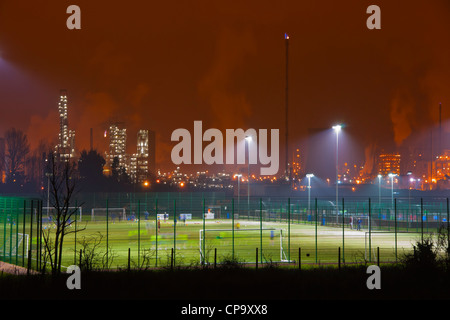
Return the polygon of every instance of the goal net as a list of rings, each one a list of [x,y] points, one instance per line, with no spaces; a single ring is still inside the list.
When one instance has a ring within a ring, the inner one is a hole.
[[[357,215],[351,216],[352,218],[352,229],[355,230],[367,231],[371,230],[375,230],[378,226],[378,225],[373,218],[371,219],[370,220],[368,216],[355,216]],[[346,216],[346,223],[350,225],[350,216],[348,219]]]
[[[21,256],[24,254],[27,255],[29,244],[29,235],[21,233],[13,233],[3,239],[4,240],[0,247],[0,256],[4,257]]]
[[[107,218],[110,222],[121,221],[125,221],[127,220],[126,209],[124,208],[92,208],[91,211],[91,221],[106,221]]]
[[[57,212],[57,209],[54,207],[43,207],[42,210],[43,215],[46,215],[46,222],[50,222]],[[75,218],[78,217],[78,221],[82,221],[82,207],[80,206],[78,207],[68,207],[68,211],[67,212],[68,214],[73,213],[73,217]]]
[[[289,262],[283,246],[284,241],[282,229],[272,228],[235,228],[234,230],[230,229],[209,229],[199,229],[199,241],[200,263],[205,263],[211,260],[211,252],[215,249],[219,250],[222,256],[229,255],[234,252],[237,257],[246,261],[256,261],[256,256],[255,252],[257,247],[259,252],[258,256],[262,256],[266,260],[271,259],[272,262]]]
[[[365,259],[369,261],[378,261],[378,252],[384,261],[395,260],[395,248],[397,245],[401,246],[408,245],[408,243],[412,238],[414,234],[410,233],[404,233],[388,231],[375,231],[370,232],[365,232]],[[406,242],[402,240],[406,234]]]

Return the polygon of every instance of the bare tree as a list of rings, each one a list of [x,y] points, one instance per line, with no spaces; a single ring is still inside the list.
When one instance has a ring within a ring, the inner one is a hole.
[[[31,182],[38,191],[44,184],[47,180],[44,177],[44,172],[46,168],[44,166],[47,152],[50,148],[49,143],[44,140],[40,140],[38,146],[30,152],[30,155],[27,160],[26,165],[27,168],[26,173],[28,182]]]
[[[102,241],[104,236],[99,232],[96,233],[87,237],[83,236],[79,243],[81,245],[79,261],[79,266],[82,271],[91,271],[106,270],[110,269],[113,261],[116,256],[115,252],[111,249],[110,245],[108,248],[104,248]]]
[[[27,156],[30,151],[30,146],[26,134],[20,130],[14,128],[8,129],[5,134],[6,154],[6,160],[7,178],[8,182],[19,182],[19,180],[24,178],[25,165]]]
[[[44,241],[44,246],[46,254],[46,259],[49,263],[53,274],[59,274],[61,271],[62,256],[64,239],[66,235],[76,232],[80,232],[86,228],[73,228],[74,219],[78,210],[74,205],[74,197],[77,192],[77,179],[75,179],[75,163],[68,160],[61,159],[50,151],[47,161],[47,173],[49,181],[49,187],[50,205],[54,208],[54,212],[52,216],[52,220],[54,228],[50,228],[45,232],[43,237]]]

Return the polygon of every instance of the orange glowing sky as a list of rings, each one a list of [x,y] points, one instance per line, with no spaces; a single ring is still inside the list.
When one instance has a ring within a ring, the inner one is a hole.
[[[109,120],[118,119],[124,122],[129,130],[129,143],[134,146],[136,130],[143,128],[156,131],[158,148],[157,157],[158,166],[170,166],[171,132],[177,128],[192,128],[194,120],[202,120],[206,127],[223,129],[230,128],[280,128],[280,137],[284,137],[285,31],[290,35],[289,66],[290,146],[301,146],[310,128],[328,128],[337,122],[345,122],[347,131],[360,147],[362,156],[367,147],[374,144],[387,148],[404,143],[415,133],[437,122],[439,105],[442,101],[444,119],[450,118],[450,18],[450,3],[446,0],[416,1],[361,1],[357,0],[289,1],[135,1],[24,1],[2,0],[0,4],[0,137],[12,125],[26,131],[33,147],[41,140],[56,140],[58,132],[57,100],[60,89],[67,89],[69,99],[69,124],[76,132],[77,148],[88,149],[90,128],[94,129],[94,147],[105,152],[104,130]],[[382,30],[366,29],[366,8],[373,3],[381,7]],[[66,9],[71,3],[81,7],[82,30],[66,29]]]

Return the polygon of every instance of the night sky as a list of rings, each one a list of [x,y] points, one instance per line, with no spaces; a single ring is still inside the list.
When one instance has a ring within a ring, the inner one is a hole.
[[[356,151],[351,157],[364,159],[366,150],[374,146],[390,149],[404,144],[416,134],[438,123],[439,102],[443,107],[443,120],[450,118],[450,2],[446,0],[416,1],[365,1],[357,0],[333,1],[329,0],[315,1],[135,1],[32,1],[0,0],[0,137],[11,126],[25,130],[33,147],[42,139],[56,141],[58,133],[57,101],[60,89],[68,90],[69,108],[69,126],[76,130],[76,143],[79,150],[89,148],[90,127],[94,129],[94,148],[103,153],[106,149],[106,139],[102,136],[108,121],[122,120],[128,129],[130,152],[134,152],[136,130],[142,128],[155,130],[157,137],[157,164],[164,169],[173,168],[169,153],[175,143],[170,141],[171,132],[179,127],[192,130],[194,120],[203,120],[203,128],[253,128],[280,129],[280,161],[284,163],[285,32],[289,33],[289,82],[290,148],[304,145],[309,128],[329,128],[338,122],[345,123],[345,135]],[[73,3],[81,8],[81,30],[67,30],[67,7]],[[366,8],[373,3],[381,8],[381,30],[368,30]]]

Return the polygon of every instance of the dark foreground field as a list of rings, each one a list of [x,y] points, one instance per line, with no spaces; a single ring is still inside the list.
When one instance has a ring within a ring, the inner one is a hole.
[[[340,299],[385,299],[389,300],[420,299],[450,299],[450,273],[440,269],[417,269],[398,266],[381,266],[381,289],[368,289],[366,283],[369,276],[366,265],[357,267],[333,268],[322,267],[302,270],[286,269],[278,267],[253,269],[240,267],[209,269],[171,270],[119,272],[90,272],[81,274],[81,290],[69,290],[65,284],[70,274],[62,274],[58,279],[40,275],[28,276],[15,276],[3,274],[0,277],[0,300],[11,299],[43,300],[47,299],[118,300],[134,300],[189,301],[224,300],[241,301],[268,301]]]

